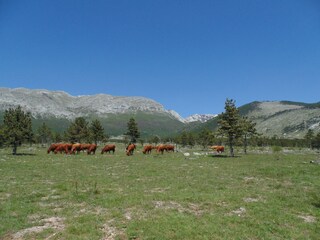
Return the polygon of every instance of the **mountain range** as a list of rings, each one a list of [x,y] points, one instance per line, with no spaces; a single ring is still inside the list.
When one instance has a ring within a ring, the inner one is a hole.
[[[44,122],[50,127],[57,131],[63,132],[69,125],[71,121],[77,117],[84,117],[88,120],[99,119],[106,131],[110,135],[122,135],[126,130],[126,125],[130,117],[134,117],[138,124],[142,136],[148,136],[157,135],[162,136],[171,135],[186,130],[195,131],[197,132],[204,128],[215,130],[217,127],[217,121],[216,114],[196,114],[183,119],[178,113],[173,110],[167,110],[159,103],[151,99],[143,97],[132,97],[114,96],[106,94],[102,94],[83,96],[74,96],[62,91],[34,90],[23,88],[0,88],[0,119],[2,119],[4,111],[11,107],[15,107],[19,105],[26,111],[32,112],[33,122],[35,128]],[[298,102],[282,101],[256,101],[239,107],[241,115],[246,116],[256,123],[256,127],[259,133],[268,136],[273,136],[293,138],[302,138],[308,129],[312,129],[316,132],[320,131],[320,102],[311,104]]]

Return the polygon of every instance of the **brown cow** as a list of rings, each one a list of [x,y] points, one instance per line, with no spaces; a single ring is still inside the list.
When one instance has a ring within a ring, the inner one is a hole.
[[[50,152],[54,152],[54,151],[59,145],[59,143],[54,143],[52,144],[51,144],[47,151],[48,155]]]
[[[81,151],[88,150],[91,146],[91,144],[81,144],[81,148],[80,146]]]
[[[87,150],[87,153],[88,155],[92,153],[93,154],[95,154],[96,148],[97,150],[97,145],[95,144],[88,144],[90,145]]]
[[[215,146],[211,146],[210,148],[216,151],[218,152],[216,153],[220,153],[219,154],[223,152],[224,152],[224,146],[221,146],[217,145]]]
[[[166,149],[166,145],[162,144],[161,144],[157,146],[156,145],[157,152],[160,153],[160,151],[162,155],[163,153]]]
[[[59,153],[58,152],[62,153],[63,151],[67,154],[69,153],[72,148],[72,144],[64,144],[62,143],[61,145],[60,143],[54,151],[55,154]]]
[[[175,148],[174,145],[172,145],[166,144],[168,145],[164,145],[167,147],[164,149],[168,152],[172,151],[173,153]]]
[[[76,152],[79,153],[81,150],[81,144],[79,143],[75,143],[74,145],[73,143],[70,153],[73,154]]]
[[[144,145],[143,152],[142,150],[143,154],[150,154],[152,150],[153,148],[154,150],[154,146],[150,145],[146,145],[145,147]]]
[[[134,144],[129,144],[126,148],[126,155],[128,156],[133,155],[134,150],[136,147],[136,145]]]
[[[116,146],[113,144],[107,144],[107,146],[106,144],[102,150],[101,149],[101,154],[108,153],[110,153],[112,150],[113,154],[114,154]]]

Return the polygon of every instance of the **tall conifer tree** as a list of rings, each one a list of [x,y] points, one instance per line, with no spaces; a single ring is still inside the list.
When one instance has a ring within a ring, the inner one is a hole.
[[[5,137],[7,143],[12,146],[13,150],[12,149],[12,154],[15,155],[17,154],[17,147],[24,141],[29,140],[31,135],[33,135],[32,128],[32,124],[31,113],[29,112],[24,112],[21,107],[22,106],[18,106],[18,107],[14,109],[12,108],[7,109],[9,110],[5,110],[3,124],[3,134]]]

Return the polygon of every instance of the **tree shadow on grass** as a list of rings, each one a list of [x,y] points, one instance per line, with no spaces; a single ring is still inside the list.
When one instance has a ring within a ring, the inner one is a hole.
[[[320,209],[320,202],[313,202],[312,205],[317,208]]]
[[[232,157],[227,155],[220,155],[216,154],[216,156],[214,153],[213,155],[209,155],[209,157],[214,158],[239,158],[242,156],[236,156]]]
[[[18,153],[14,154],[9,154],[12,156],[36,156],[36,154],[32,153]]]

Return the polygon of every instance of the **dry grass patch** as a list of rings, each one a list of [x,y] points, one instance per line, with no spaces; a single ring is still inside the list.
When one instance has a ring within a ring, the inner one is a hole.
[[[21,240],[19,239],[24,239],[24,237],[29,235],[32,234],[37,234],[42,232],[47,229],[52,229],[56,231],[56,232],[60,232],[64,230],[65,229],[64,218],[56,217],[51,217],[49,218],[41,219],[39,222],[40,225],[24,229],[17,232],[12,235],[12,239]],[[31,219],[35,217],[34,216],[30,216]]]

